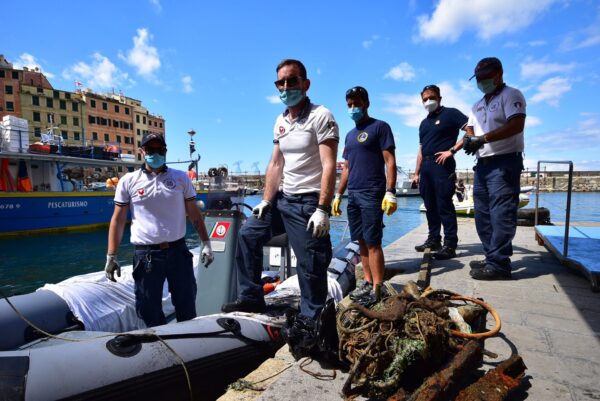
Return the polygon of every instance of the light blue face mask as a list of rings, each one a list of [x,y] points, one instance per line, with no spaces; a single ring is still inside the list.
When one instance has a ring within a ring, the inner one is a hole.
[[[161,155],[157,153],[153,153],[155,154],[146,154],[144,157],[145,161],[148,165],[149,166],[154,169],[157,169],[161,167],[165,164],[166,160],[166,156],[165,155]]]
[[[288,89],[281,91],[280,96],[281,101],[288,107],[293,107],[300,103],[304,97],[301,89]]]
[[[490,94],[496,90],[496,86],[493,82],[494,80],[495,79],[492,78],[488,79],[482,80],[476,83],[479,90],[485,94]]]
[[[353,121],[357,122],[361,120],[364,116],[364,112],[362,108],[349,108],[348,110],[348,114]]]

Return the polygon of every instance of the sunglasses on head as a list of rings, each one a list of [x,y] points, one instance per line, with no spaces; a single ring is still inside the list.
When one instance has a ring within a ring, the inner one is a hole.
[[[281,79],[280,79],[274,82],[275,86],[278,88],[283,88],[286,84],[287,82],[287,87],[294,87],[298,85],[300,81],[301,77],[297,76],[293,77]]]
[[[357,86],[358,87],[354,87],[346,91],[346,97],[349,97],[355,95],[360,95],[361,97],[368,96],[366,91],[364,88]]]

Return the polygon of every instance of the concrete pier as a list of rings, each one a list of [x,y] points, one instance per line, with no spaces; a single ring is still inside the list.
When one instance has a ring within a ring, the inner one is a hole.
[[[475,230],[473,219],[459,218],[459,243],[457,259],[433,262],[431,287],[451,290],[467,296],[482,298],[498,311],[502,320],[501,334],[484,342],[487,349],[498,354],[498,359],[484,358],[483,370],[491,369],[514,353],[520,353],[527,367],[525,387],[511,398],[517,400],[525,399],[535,401],[562,400],[573,401],[600,400],[600,294],[591,292],[589,281],[573,270],[561,265],[554,256],[536,242],[533,227],[519,227],[513,243],[513,281],[474,281],[469,275],[469,261],[482,259],[482,248]],[[320,380],[304,371],[331,375],[334,371],[322,368],[317,361],[301,369],[302,360],[295,362],[284,345],[274,359],[266,362],[246,379],[253,382],[277,375],[257,385],[265,391],[230,391],[220,400],[260,400],[287,401],[312,400],[333,401],[342,399],[341,389],[347,377],[345,373],[338,370],[335,378]],[[399,284],[412,280],[416,282],[422,255],[414,250],[414,245],[423,241],[427,235],[427,226],[423,224],[385,248],[386,269],[398,272],[390,281]],[[489,327],[494,323],[490,317]]]

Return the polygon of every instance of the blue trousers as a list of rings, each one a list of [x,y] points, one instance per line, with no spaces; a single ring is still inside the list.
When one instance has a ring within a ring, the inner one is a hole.
[[[486,263],[495,270],[511,272],[510,256],[513,254],[512,241],[516,233],[517,213],[520,189],[520,175],[523,168],[523,160],[520,153],[513,153],[504,155],[494,156],[487,158],[480,158],[474,168],[475,173],[473,194],[474,198],[476,228],[486,256]]]
[[[195,305],[197,289],[193,269],[193,256],[184,243],[165,249],[140,250],[136,249],[133,258],[133,276],[135,283],[136,311],[139,317],[150,327],[166,324],[166,319],[162,309],[162,294],[165,278],[168,282],[168,287],[175,310],[177,321],[183,321],[193,319],[196,315]]]
[[[437,164],[434,159],[423,159],[421,164],[419,188],[426,208],[426,214],[429,232],[429,237],[437,241],[441,241],[441,230],[442,224],[444,229],[444,244],[452,248],[456,248],[458,243],[456,214],[452,198],[455,191],[455,163],[454,159],[447,159],[444,165]]]
[[[288,239],[297,259],[298,280],[301,292],[300,313],[307,318],[315,319],[319,314],[325,303],[327,295],[327,269],[332,257],[332,250],[331,241],[329,236],[317,239],[312,237],[312,232],[306,230],[307,225],[318,204],[318,194],[292,195],[279,194],[268,213],[260,220],[251,216],[240,230],[237,243],[235,261],[238,277],[238,297],[241,301],[264,303],[261,279],[261,273],[263,269],[263,246],[273,236],[283,232],[282,227],[287,233]]]

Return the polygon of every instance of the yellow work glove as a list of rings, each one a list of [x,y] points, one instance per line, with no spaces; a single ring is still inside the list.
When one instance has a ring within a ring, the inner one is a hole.
[[[341,206],[341,194],[337,193],[336,192],[334,199],[332,203],[332,215],[337,217],[342,215]]]
[[[381,207],[384,212],[389,216],[393,214],[397,209],[397,202],[395,194],[391,192],[386,192],[382,202],[382,206]]]

